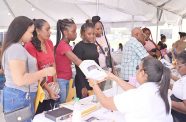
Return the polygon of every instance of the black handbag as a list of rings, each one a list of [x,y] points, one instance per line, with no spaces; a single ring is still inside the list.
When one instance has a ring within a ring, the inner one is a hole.
[[[174,94],[173,94],[170,96],[172,101],[178,102],[182,102],[184,101],[174,96]]]

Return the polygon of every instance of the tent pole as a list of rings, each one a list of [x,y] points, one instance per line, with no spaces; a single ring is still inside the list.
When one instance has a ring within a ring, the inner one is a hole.
[[[134,27],[134,15],[132,15],[132,20],[131,31]]]
[[[182,17],[180,21],[179,25],[180,23],[179,28],[179,32],[182,32],[182,30],[183,18]]]
[[[3,0],[10,13],[13,17],[14,19],[16,17],[13,11],[7,1],[8,0]]]
[[[49,18],[56,23],[58,21],[56,19],[49,15],[44,11],[38,7],[36,6],[31,2],[29,1],[31,0],[25,0],[25,2],[29,4],[36,9]]]
[[[159,23],[159,10],[160,10],[158,6],[157,9],[157,17],[156,30],[156,44],[158,40],[158,35]]]
[[[96,14],[98,17],[99,9],[99,0],[96,0]]]

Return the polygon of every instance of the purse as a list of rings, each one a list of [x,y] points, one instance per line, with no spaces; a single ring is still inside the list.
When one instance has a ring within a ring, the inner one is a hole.
[[[52,91],[53,90],[56,94],[59,94],[60,90],[59,84],[56,82],[52,82],[48,83],[48,85]],[[51,99],[50,98],[50,96],[48,92],[46,92],[48,91],[44,89],[45,95],[45,100]]]
[[[7,122],[23,122],[27,120],[32,118],[33,116],[33,111],[32,113],[31,108],[30,93],[30,84],[29,87],[29,91],[26,95],[26,97],[25,95],[26,99],[30,101],[29,106],[22,108],[20,108],[14,111],[6,113],[4,113],[4,117],[6,121]],[[28,73],[29,71],[28,64],[28,60],[26,61],[27,67]],[[5,66],[5,54],[4,56],[4,68]],[[3,105],[4,107],[4,103],[3,101]],[[5,96],[1,97],[4,98],[4,97]]]
[[[33,115],[31,109],[31,105],[28,106],[9,113],[5,113],[4,115],[6,122],[23,122],[29,119],[30,117],[31,119]]]
[[[59,94],[60,90],[60,88],[58,82],[49,82],[51,83],[47,83],[51,90],[55,92],[57,94]],[[49,94],[47,90],[45,89],[42,90],[45,92],[45,100],[51,99]],[[47,81],[46,79],[48,78],[44,78],[42,82],[41,83],[42,89],[44,85]]]
[[[23,122],[27,120],[32,118],[33,116],[33,112],[31,110],[31,104],[30,102],[29,106],[22,108],[16,110],[11,112],[5,113],[4,112],[4,117],[6,121],[7,122]],[[28,97],[26,99],[30,100],[30,85],[29,87],[29,91],[26,96]]]
[[[172,101],[178,102],[182,102],[184,101],[178,98],[173,94],[170,96]]]

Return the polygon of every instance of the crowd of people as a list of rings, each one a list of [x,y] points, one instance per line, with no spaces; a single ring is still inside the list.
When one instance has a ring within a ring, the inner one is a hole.
[[[88,91],[94,91],[99,101],[105,108],[118,111],[124,114],[125,121],[128,122],[184,122],[186,117],[186,93],[185,89],[186,84],[184,79],[186,74],[186,51],[184,51],[186,46],[186,33],[180,31],[180,40],[179,40],[173,44],[173,48],[170,57],[167,49],[166,40],[166,36],[161,33],[161,40],[156,44],[152,38],[150,28],[133,28],[131,32],[131,36],[124,46],[120,42],[119,47],[119,51],[122,52],[121,70],[120,77],[115,74],[114,62],[111,53],[111,47],[105,33],[104,26],[99,16],[93,16],[92,19],[88,20],[81,26],[80,33],[82,41],[79,42],[71,47],[69,43],[77,38],[77,26],[73,19],[59,19],[57,22],[57,39],[55,47],[50,39],[50,25],[45,19],[36,19],[32,20],[24,16],[19,16],[14,19],[10,25],[7,31],[6,37],[3,43],[2,50],[1,63],[6,82],[3,88],[3,101],[1,101],[3,108],[3,112],[6,114],[27,106],[30,104],[33,114],[38,114],[51,109],[55,106],[65,102],[68,95],[69,87],[69,82],[72,78],[72,63],[75,64],[76,73],[74,79],[76,91],[76,96],[81,99],[90,95]],[[94,60],[102,68],[107,71],[107,78],[103,81],[95,81],[91,79],[87,79],[79,67],[79,66],[83,60]],[[106,82],[111,80],[116,82],[125,92],[113,97],[106,97],[103,92]],[[39,103],[37,110],[34,110],[34,101],[39,84],[42,84],[42,88],[45,89],[49,96]],[[171,62],[176,61],[176,70],[180,73],[181,78],[172,75],[170,70],[164,66],[159,59],[163,58],[167,59]],[[59,88],[58,92],[51,87],[51,84],[58,84]],[[132,85],[130,82],[134,77],[139,85]],[[171,88],[170,79],[177,80]],[[172,97],[168,93],[168,89],[172,89]],[[31,121],[32,118],[28,118],[27,121]]]

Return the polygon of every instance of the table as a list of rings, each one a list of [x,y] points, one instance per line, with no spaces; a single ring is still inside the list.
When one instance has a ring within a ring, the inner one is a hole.
[[[100,107],[100,108],[93,112],[89,114],[84,117],[82,117],[82,122],[86,122],[84,121],[91,117],[95,117],[99,119],[96,121],[103,122],[122,122],[120,121],[124,122],[123,119],[124,119],[124,115],[116,111],[113,112],[102,107]],[[53,121],[45,117],[44,113],[43,113],[36,115],[33,120],[33,122],[53,122]],[[116,87],[105,91],[103,92],[108,96],[113,96],[113,95],[121,93],[123,91],[120,88]],[[93,98],[93,96],[90,96],[86,98],[80,100],[80,103],[87,103],[89,102],[90,104],[94,104],[94,103],[93,103],[91,102]],[[65,103],[61,105],[67,107],[69,107],[67,108],[72,107],[72,105],[68,103]],[[69,119],[65,121],[62,122],[71,122],[71,120]],[[96,104],[100,104],[99,103],[95,103]]]

